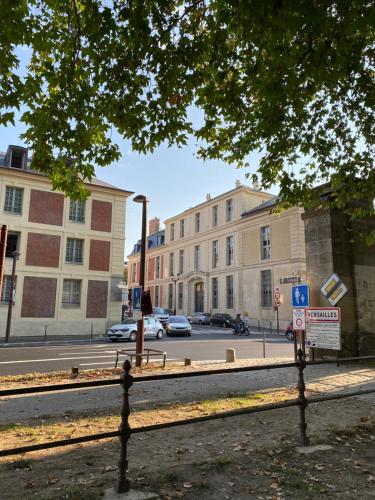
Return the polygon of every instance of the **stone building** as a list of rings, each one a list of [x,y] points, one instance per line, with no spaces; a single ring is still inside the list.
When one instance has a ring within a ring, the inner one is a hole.
[[[0,154],[0,206],[2,211],[1,224],[8,225],[8,237],[5,264],[5,275],[1,296],[0,321],[4,332],[9,298],[12,251],[17,250],[21,254],[17,261],[16,290],[11,335],[42,335],[47,324],[48,334],[89,334],[92,326],[94,333],[104,331],[106,323],[116,321],[121,317],[121,291],[116,285],[123,280],[126,199],[131,193],[94,178],[91,183],[86,185],[91,195],[86,201],[74,201],[57,192],[52,191],[49,178],[30,170],[27,149],[10,145],[6,154]]]
[[[154,305],[174,310],[178,313],[190,314],[197,311],[220,312],[233,315],[240,313],[254,320],[275,321],[275,315],[273,298],[275,287],[280,288],[282,304],[279,309],[280,325],[284,328],[291,320],[290,290],[292,283],[305,281],[306,276],[304,234],[304,226],[301,217],[302,210],[295,207],[277,214],[272,212],[276,205],[275,196],[245,186],[237,182],[235,188],[214,198],[207,194],[206,201],[166,220],[165,229],[161,231],[155,220],[149,230],[146,260],[146,286],[150,290]],[[140,245],[138,241],[129,257],[129,287],[137,286],[139,278]]]

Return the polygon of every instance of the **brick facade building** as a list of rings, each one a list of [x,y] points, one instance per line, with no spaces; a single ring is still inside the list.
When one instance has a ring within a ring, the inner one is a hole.
[[[5,327],[12,260],[11,255],[14,250],[21,252],[17,264],[16,291],[11,335],[42,335],[46,324],[49,334],[90,334],[92,324],[95,332],[103,332],[107,322],[116,322],[121,316],[121,292],[116,285],[123,279],[126,198],[132,193],[117,188],[95,178],[86,186],[92,195],[85,201],[74,201],[57,192],[53,192],[48,178],[30,170],[26,149],[10,145],[6,154],[0,154],[0,190],[1,224],[8,225],[8,237],[4,281],[1,295],[0,322]]]

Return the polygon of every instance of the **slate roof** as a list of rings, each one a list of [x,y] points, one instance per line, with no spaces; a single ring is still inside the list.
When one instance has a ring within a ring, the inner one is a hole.
[[[270,199],[265,201],[259,205],[241,214],[242,218],[253,214],[267,209],[271,209],[277,205],[277,196],[275,196]]]

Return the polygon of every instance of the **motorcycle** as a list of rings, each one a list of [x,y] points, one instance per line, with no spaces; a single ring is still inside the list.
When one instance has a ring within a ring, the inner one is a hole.
[[[233,334],[236,335],[242,335],[249,336],[250,334],[250,332],[249,327],[244,324],[238,325],[235,324],[233,327]]]

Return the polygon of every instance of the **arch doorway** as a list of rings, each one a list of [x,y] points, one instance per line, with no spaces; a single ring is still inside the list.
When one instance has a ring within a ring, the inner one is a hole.
[[[199,282],[195,284],[194,292],[194,306],[195,304],[194,312],[204,312],[204,287],[203,282]]]

